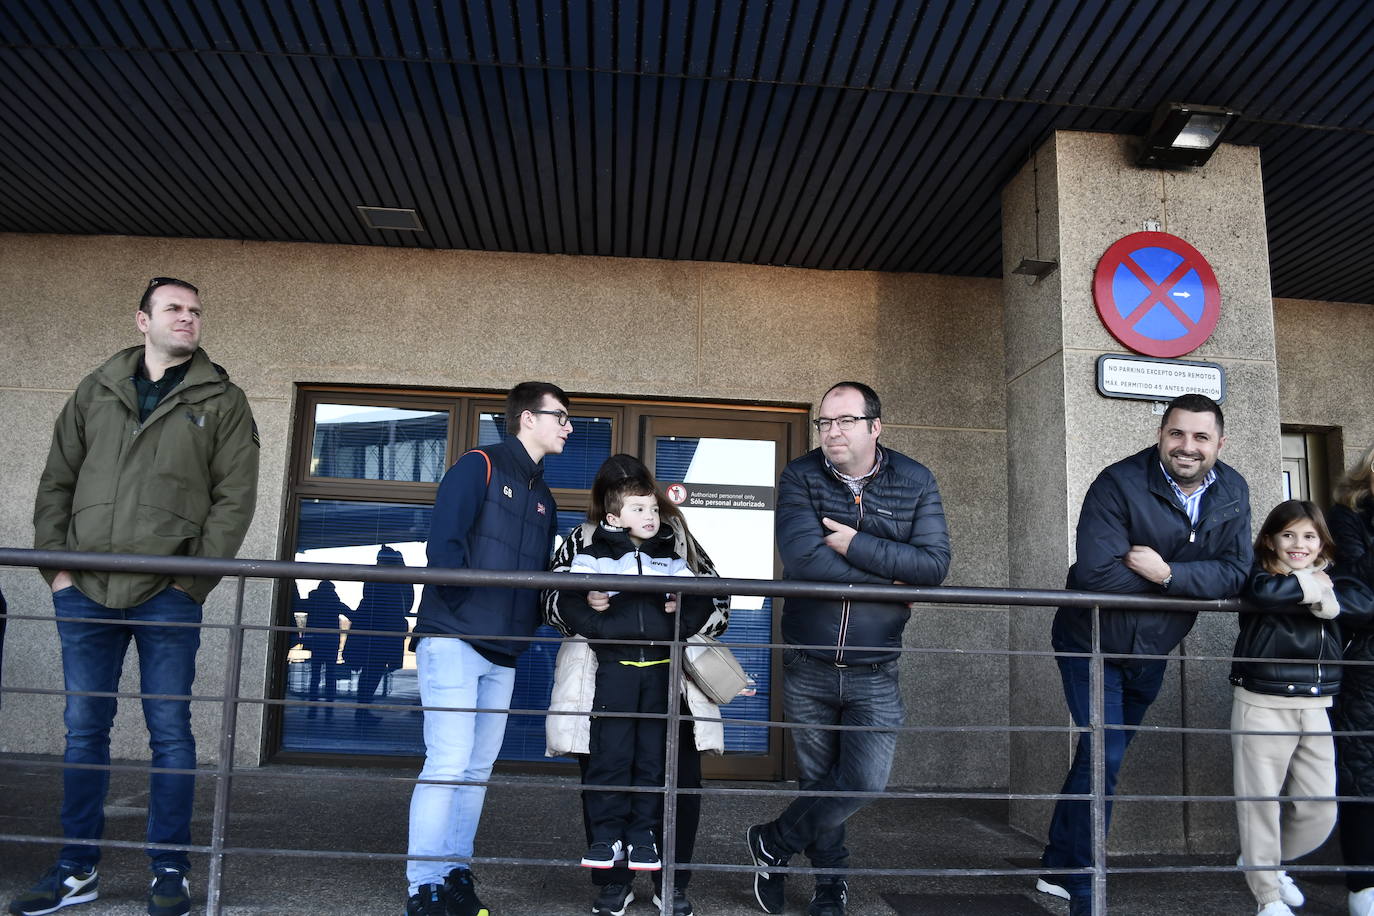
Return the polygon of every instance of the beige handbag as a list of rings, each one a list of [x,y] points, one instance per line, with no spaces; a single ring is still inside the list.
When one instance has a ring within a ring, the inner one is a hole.
[[[709,636],[694,634],[687,638],[683,653],[683,663],[686,673],[710,700],[717,705],[726,705],[752,682],[728,646]]]

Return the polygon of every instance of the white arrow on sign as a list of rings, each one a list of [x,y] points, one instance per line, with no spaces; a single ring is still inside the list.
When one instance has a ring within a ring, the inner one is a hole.
[[[1172,293],[1173,296],[1181,298],[1190,298],[1190,294],[1186,291],[1177,291]]]

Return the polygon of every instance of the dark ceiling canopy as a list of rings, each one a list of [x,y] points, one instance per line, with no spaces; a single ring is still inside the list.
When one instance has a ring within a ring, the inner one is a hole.
[[[1227,106],[1245,116],[1227,140],[1261,147],[1274,295],[1374,304],[1374,5],[1363,0],[1135,0],[951,0],[921,3],[874,0],[622,0],[491,0],[463,3],[428,0],[8,0],[0,5],[0,231],[280,240],[705,260],[993,277],[1001,274],[999,190],[1053,129],[1140,133],[1160,100]],[[423,232],[368,228],[359,206],[416,210]]]

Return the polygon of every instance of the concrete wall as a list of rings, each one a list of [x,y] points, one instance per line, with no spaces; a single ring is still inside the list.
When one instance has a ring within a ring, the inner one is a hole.
[[[1348,470],[1374,443],[1374,372],[1370,372],[1374,356],[1374,309],[1367,305],[1274,299],[1274,312],[1280,380],[1280,419],[1286,424],[1339,428],[1345,452],[1336,463]]]
[[[200,285],[206,310],[205,348],[249,394],[263,441],[260,503],[242,557],[278,557],[294,385],[302,382],[500,388],[529,377],[548,378],[576,393],[815,403],[829,382],[847,377],[870,380],[885,399],[885,441],[930,465],[940,481],[954,535],[952,584],[994,586],[1007,583],[1005,439],[1000,281],[914,275],[810,271],[717,264],[287,244],[102,237],[0,235],[0,422],[9,444],[0,454],[0,545],[30,546],[32,499],[54,417],[80,377],[121,347],[138,342],[131,315],[148,276],[179,275]],[[1004,658],[939,656],[912,664],[903,682],[912,725],[1005,722],[1008,677]],[[1006,738],[923,735],[904,740],[893,776],[897,785],[1005,786]],[[922,609],[906,632],[909,645],[1000,648],[1006,644],[1006,612],[991,608]],[[0,752],[61,752],[61,698],[7,694],[0,724]],[[60,662],[51,621],[13,621],[2,672],[6,685],[61,688]],[[0,581],[14,613],[51,614],[45,588],[34,572],[4,569]],[[205,634],[196,692],[215,695],[224,680],[224,636],[212,630]],[[124,703],[113,740],[116,756],[138,758],[147,752],[138,704]],[[249,637],[242,673],[245,693],[260,696],[265,684],[266,640]],[[202,760],[214,758],[219,720],[217,707],[198,703],[194,718]],[[239,734],[241,763],[257,760],[262,715],[246,705]],[[249,582],[245,606],[250,623],[271,620],[270,584]],[[206,621],[224,623],[232,612],[232,588],[222,584],[206,605]],[[619,345],[629,334],[653,337],[654,351],[626,360]],[[124,690],[137,684],[126,670]]]
[[[1154,442],[1159,421],[1148,402],[1103,398],[1095,389],[1095,361],[1101,353],[1126,351],[1105,329],[1093,304],[1092,283],[1099,260],[1112,243],[1152,222],[1201,248],[1216,272],[1224,304],[1213,336],[1184,358],[1221,363],[1227,376],[1227,442],[1221,456],[1251,481],[1253,511],[1263,514],[1278,498],[1279,439],[1278,394],[1259,154],[1256,148],[1223,145],[1205,169],[1167,172],[1134,167],[1130,137],[1060,131],[1043,146],[1004,191],[1004,272],[1006,283],[1008,411],[1012,580],[1029,586],[1062,587],[1065,568],[1074,558],[1074,532],[1085,491],[1103,467]],[[1125,794],[1228,794],[1231,753],[1226,739],[1166,732],[1140,735],[1122,770],[1120,791]],[[1234,814],[1223,804],[1171,805],[1151,802],[1116,806],[1111,843],[1117,849],[1217,849],[1232,841]],[[1190,661],[1173,666],[1145,725],[1226,728],[1230,700],[1224,665]],[[1070,724],[1056,668],[1048,658],[1026,656],[1012,667],[1012,723],[1033,726]],[[1016,792],[1058,792],[1074,746],[1068,735],[1027,732],[1013,738],[1011,787]],[[1180,650],[1186,654],[1229,655],[1236,631],[1233,619],[1203,614]],[[1023,610],[1012,617],[1011,647],[1046,651],[1051,610]],[[1034,286],[1009,272],[1024,256],[1057,260],[1059,270]],[[1044,831],[1050,802],[1015,802],[1012,822],[1031,832]]]

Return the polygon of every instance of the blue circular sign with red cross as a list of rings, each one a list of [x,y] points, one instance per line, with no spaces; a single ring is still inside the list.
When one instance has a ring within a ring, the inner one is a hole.
[[[1207,340],[1216,326],[1220,309],[1220,293],[1215,273],[1202,254],[1186,241],[1168,233],[1147,231],[1130,234],[1110,246],[1098,263],[1094,280],[1094,299],[1101,321],[1113,336],[1128,348],[1151,357],[1174,358],[1190,352]]]

